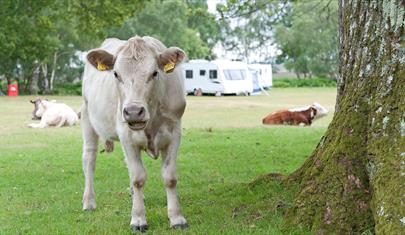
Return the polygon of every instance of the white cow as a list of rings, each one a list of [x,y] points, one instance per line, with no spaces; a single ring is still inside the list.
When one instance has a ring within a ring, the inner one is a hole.
[[[38,98],[38,99],[29,101],[35,105],[33,113],[33,119],[36,120],[40,119],[40,123],[33,123],[28,125],[29,127],[34,128],[45,128],[50,126],[54,126],[59,127],[66,125],[71,126],[79,122],[78,114],[70,107],[65,104],[61,103],[57,103],[53,101],[43,100]]]
[[[159,41],[151,37],[140,37],[136,36],[126,41],[115,39],[106,39],[101,47],[88,52],[84,73],[82,94],[84,99],[81,114],[81,123],[83,135],[83,168],[85,179],[85,185],[83,197],[83,210],[92,210],[96,208],[95,194],[93,184],[93,180],[98,142],[99,138],[109,142],[120,141],[124,152],[129,174],[132,197],[132,207],[130,227],[134,231],[144,232],[148,229],[145,213],[143,189],[146,178],[146,173],[141,157],[141,150],[146,151],[154,160],[162,153],[161,175],[166,189],[168,214],[170,226],[176,229],[182,229],[189,226],[180,211],[180,207],[176,192],[176,159],[181,137],[181,118],[184,112],[186,103],[181,70],[178,66],[185,57],[185,53],[180,49],[175,47],[167,48]]]

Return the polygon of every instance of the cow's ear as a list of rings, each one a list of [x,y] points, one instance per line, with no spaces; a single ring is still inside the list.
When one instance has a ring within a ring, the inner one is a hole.
[[[170,73],[174,70],[175,66],[182,62],[185,57],[186,56],[184,51],[179,48],[175,47],[170,47],[158,56],[158,67],[166,73]]]
[[[114,66],[115,60],[113,55],[104,50],[94,50],[90,52],[89,52],[87,56],[87,60],[98,70],[101,71],[112,70]]]
[[[34,104],[35,104],[35,101],[34,100],[30,100],[31,103]]]

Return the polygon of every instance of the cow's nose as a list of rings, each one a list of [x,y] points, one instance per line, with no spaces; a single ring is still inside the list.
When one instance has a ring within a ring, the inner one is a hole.
[[[134,105],[127,107],[126,106],[123,110],[123,114],[124,118],[127,122],[132,122],[143,121],[145,117],[145,109],[143,106],[139,106]]]

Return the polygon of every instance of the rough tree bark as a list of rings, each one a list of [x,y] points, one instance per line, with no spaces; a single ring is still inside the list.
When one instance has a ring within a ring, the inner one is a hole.
[[[308,227],[316,234],[357,234],[366,231],[378,234],[401,234],[405,229],[405,66],[405,51],[404,47],[405,1],[401,0],[339,0],[340,16],[339,82],[336,110],[331,124],[315,150],[302,167],[292,174],[289,179],[299,184],[299,189],[292,206],[287,213],[287,220],[295,224],[302,224]]]

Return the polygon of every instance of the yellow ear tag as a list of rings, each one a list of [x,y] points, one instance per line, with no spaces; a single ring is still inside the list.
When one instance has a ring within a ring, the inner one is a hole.
[[[169,73],[173,71],[175,67],[175,63],[171,62],[170,62],[165,65],[164,66],[164,71],[165,73]]]
[[[101,62],[97,62],[97,70],[102,71],[104,71],[108,69],[108,67],[102,63]]]

